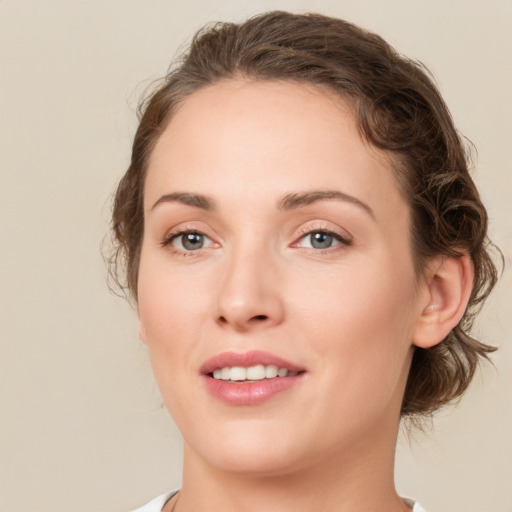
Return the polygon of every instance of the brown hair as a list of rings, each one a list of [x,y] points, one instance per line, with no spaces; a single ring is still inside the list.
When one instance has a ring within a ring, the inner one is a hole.
[[[402,405],[402,415],[427,414],[460,397],[470,383],[479,360],[495,349],[478,341],[469,335],[475,314],[497,281],[497,270],[488,253],[487,214],[468,171],[469,157],[442,98],[421,64],[402,57],[379,36],[361,29],[345,21],[316,14],[298,15],[282,12],[270,12],[250,19],[242,24],[220,23],[205,27],[195,35],[188,51],[168,73],[160,87],[141,104],[139,110],[140,123],[134,139],[130,166],[119,184],[114,201],[112,227],[115,248],[110,262],[113,277],[120,285],[120,266],[126,273],[126,286],[133,299],[137,298],[138,269],[143,233],[143,188],[149,157],[159,137],[175,111],[185,99],[200,88],[237,76],[260,80],[287,80],[327,87],[352,103],[361,136],[371,144],[393,154],[399,183],[412,212],[412,252],[418,276],[428,258],[437,255],[459,256],[466,251],[474,263],[475,276],[471,296],[464,317],[441,343],[429,349],[416,348]]]

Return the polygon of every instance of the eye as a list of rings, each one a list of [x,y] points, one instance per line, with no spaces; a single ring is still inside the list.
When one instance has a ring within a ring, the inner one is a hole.
[[[170,245],[178,251],[187,252],[199,250],[213,245],[213,241],[208,237],[202,233],[194,231],[187,231],[173,234],[165,243],[165,245]]]
[[[320,250],[330,249],[331,248],[342,244],[347,245],[351,244],[350,240],[347,239],[338,234],[328,230],[317,230],[315,231],[310,231],[300,238],[298,242],[294,245],[298,247],[310,248]]]

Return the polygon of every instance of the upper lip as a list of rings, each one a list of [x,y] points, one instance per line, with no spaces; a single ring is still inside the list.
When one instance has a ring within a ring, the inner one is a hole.
[[[216,369],[226,367],[233,367],[235,366],[248,367],[259,364],[268,365],[274,365],[280,368],[285,368],[292,372],[300,372],[306,369],[282,358],[268,352],[255,350],[240,353],[234,352],[224,352],[216,355],[206,361],[200,368],[200,373],[204,375],[211,373]]]

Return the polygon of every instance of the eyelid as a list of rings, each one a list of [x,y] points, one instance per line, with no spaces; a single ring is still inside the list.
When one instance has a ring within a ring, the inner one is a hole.
[[[186,225],[180,224],[165,233],[160,243],[161,246],[166,249],[177,254],[190,256],[202,252],[202,250],[207,249],[215,248],[220,246],[220,244],[214,240],[214,238],[206,233],[204,229],[198,229],[195,225],[185,224]],[[173,242],[186,234],[197,234],[202,236],[209,241],[208,245],[194,250],[190,250],[182,249],[173,245]]]
[[[304,247],[306,249],[310,249],[316,252],[326,252],[339,246],[351,246],[353,242],[353,237],[347,232],[343,233],[336,229],[322,225],[309,225],[301,228],[299,232],[291,246],[294,247],[301,247],[299,244],[304,238],[314,233],[324,233],[333,236],[338,243],[335,245],[325,249],[320,249]]]
[[[177,253],[189,255],[200,252],[205,249],[220,247],[220,244],[211,236],[206,233],[207,229],[200,229],[194,224],[181,224],[165,232],[160,243],[161,246]],[[352,245],[353,241],[353,236],[344,229],[328,226],[325,221],[320,224],[308,223],[300,228],[294,237],[294,241],[290,247],[301,247],[300,242],[306,237],[316,233],[324,233],[332,236],[338,243],[328,248],[322,249],[311,247],[302,247],[305,249],[310,249],[316,252],[326,252],[339,246],[347,247]],[[207,246],[193,250],[181,249],[173,245],[173,241],[186,234],[197,234],[203,236],[208,242]]]
[[[162,244],[167,243],[173,238],[181,234],[188,233],[197,233],[205,236],[211,239],[212,237],[207,234],[207,231],[211,231],[207,225],[203,222],[192,220],[194,221],[186,221],[177,223],[172,226],[167,228],[163,233],[161,237]]]
[[[179,240],[181,238],[185,235],[193,234],[202,236],[205,240],[209,240],[212,246],[214,244],[213,240],[207,235],[204,233],[196,230],[192,231],[190,230],[186,230],[184,231],[180,231],[167,238],[166,245],[172,244],[175,240]],[[204,248],[208,248],[206,247],[201,247]]]
[[[297,238],[314,232],[326,232],[336,236],[346,241],[352,241],[353,236],[346,228],[342,228],[335,224],[331,222],[324,219],[319,219],[308,222],[302,224],[298,231]]]

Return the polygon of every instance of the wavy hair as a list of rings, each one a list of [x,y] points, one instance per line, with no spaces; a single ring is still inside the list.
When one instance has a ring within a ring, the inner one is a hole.
[[[487,236],[487,214],[469,172],[470,162],[469,153],[440,94],[424,66],[400,55],[379,36],[345,21],[317,14],[299,15],[277,11],[256,16],[241,24],[221,23],[206,26],[195,35],[188,49],[169,71],[156,90],[140,104],[138,129],[134,139],[130,166],[118,186],[113,205],[112,230],[114,246],[110,261],[110,271],[116,283],[136,301],[138,271],[143,232],[143,190],[149,157],[160,135],[176,110],[186,98],[201,88],[238,76],[256,80],[287,80],[329,88],[352,104],[361,137],[375,147],[385,150],[392,156],[398,182],[411,210],[411,246],[416,272],[420,275],[430,257],[437,255],[459,256],[468,252],[473,262],[475,275],[471,296],[463,318],[441,343],[429,349],[415,348],[401,412],[403,416],[427,415],[460,397],[469,385],[479,362],[496,349],[477,340],[469,334],[475,315],[495,284],[498,272],[488,251],[492,246]]]

